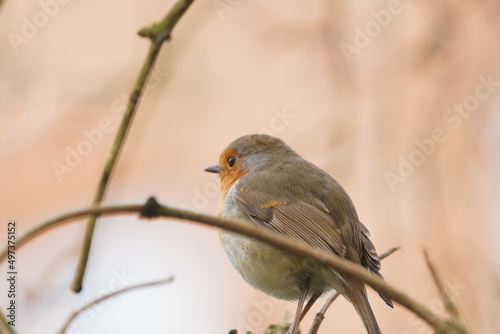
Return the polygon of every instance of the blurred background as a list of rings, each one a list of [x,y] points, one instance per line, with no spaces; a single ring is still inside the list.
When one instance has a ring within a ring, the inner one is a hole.
[[[424,262],[422,250],[427,249],[474,333],[500,333],[500,203],[500,137],[500,3],[496,1],[420,1],[398,0],[363,2],[316,0],[305,2],[245,0],[196,0],[174,31],[172,41],[163,48],[124,147],[104,203],[141,203],[152,194],[163,203],[216,215],[219,197],[218,179],[202,169],[217,162],[223,147],[241,135],[266,132],[286,140],[297,152],[335,177],[349,192],[380,253],[397,245],[402,249],[383,261],[382,272],[388,281],[442,315],[445,310]],[[0,10],[0,203],[0,237],[5,243],[8,220],[16,220],[19,234],[38,221],[90,204],[130,91],[148,48],[148,41],[137,36],[137,30],[164,16],[174,1],[29,0],[4,2]],[[82,293],[76,295],[69,290],[81,243],[84,221],[72,223],[47,233],[16,251],[18,271],[16,329],[21,333],[55,333],[72,311],[103,295],[123,287],[173,275],[176,281],[168,285],[138,290],[118,296],[88,310],[75,320],[69,333],[225,333],[234,328],[262,333],[268,324],[280,322],[296,304],[274,300],[248,286],[233,269],[219,246],[217,230],[192,223],[163,220],[144,221],[130,215],[99,220]],[[398,305],[391,310],[369,289],[372,306],[384,333],[432,333],[424,323]],[[340,298],[331,308],[319,333],[365,333],[353,306]],[[6,279],[0,279],[0,300],[3,311],[8,303]],[[308,330],[321,300],[304,321],[302,328]],[[1,277],[6,277],[7,267],[1,264]]]

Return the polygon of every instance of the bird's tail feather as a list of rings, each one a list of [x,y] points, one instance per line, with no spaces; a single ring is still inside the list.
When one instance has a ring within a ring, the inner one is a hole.
[[[368,334],[381,334],[381,332],[374,315],[368,300],[365,287],[362,283],[358,283],[350,282],[349,286],[346,287],[346,291],[349,296],[349,298],[362,320],[366,329]]]

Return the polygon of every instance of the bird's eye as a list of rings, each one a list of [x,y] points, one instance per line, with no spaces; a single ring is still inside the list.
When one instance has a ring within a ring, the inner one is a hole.
[[[236,161],[236,157],[232,156],[231,156],[227,159],[229,167],[233,167],[233,165],[234,165]]]

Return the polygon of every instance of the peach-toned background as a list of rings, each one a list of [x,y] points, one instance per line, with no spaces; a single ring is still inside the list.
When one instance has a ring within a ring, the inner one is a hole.
[[[499,147],[500,105],[498,85],[487,88],[480,81],[500,82],[500,7],[496,1],[390,1],[360,2],[317,0],[305,2],[275,1],[196,1],[174,31],[172,40],[162,51],[121,156],[106,197],[105,203],[139,203],[154,194],[161,202],[215,214],[218,200],[217,179],[202,170],[217,161],[219,152],[233,139],[248,133],[265,132],[281,137],[302,155],[335,176],[349,192],[379,251],[401,245],[401,250],[382,263],[385,279],[437,311],[443,308],[424,262],[421,250],[426,247],[475,333],[498,333],[500,329],[500,270]],[[89,205],[128,94],[147,50],[148,42],[135,34],[138,29],[163,16],[173,1],[6,1],[0,11],[0,229],[3,244],[8,220],[17,220],[19,233],[36,222],[59,213]],[[16,328],[21,333],[54,333],[72,311],[87,302],[122,286],[173,275],[176,281],[170,285],[135,291],[115,298],[83,314],[74,323],[73,333],[227,333],[232,327],[262,333],[267,324],[281,321],[286,311],[294,311],[294,304],[274,301],[248,286],[231,267],[219,246],[216,230],[180,222],[160,220],[149,222],[130,216],[101,219],[97,229],[84,289],[78,296],[68,290],[76,264],[84,223],[72,223],[44,235],[16,252],[19,273]],[[384,333],[431,333],[430,329],[399,306],[392,311],[370,290],[371,302]],[[331,307],[320,333],[365,333],[353,308],[343,299]],[[448,110],[458,104],[479,102],[466,118]],[[5,279],[0,280],[0,301],[3,309],[7,302]],[[399,167],[404,176],[391,186],[385,173],[398,173]],[[71,150],[83,152],[87,156],[73,157],[68,167],[66,160]],[[444,138],[437,143],[429,144],[436,128]],[[348,57],[341,50],[348,44],[358,49]],[[427,143],[428,154],[422,153],[416,142]],[[65,172],[55,172],[54,164],[67,165]],[[303,328],[309,328],[314,312],[303,322]],[[418,167],[399,166],[412,159]],[[0,277],[5,277],[6,267],[2,264]],[[479,84],[482,98],[475,96]]]

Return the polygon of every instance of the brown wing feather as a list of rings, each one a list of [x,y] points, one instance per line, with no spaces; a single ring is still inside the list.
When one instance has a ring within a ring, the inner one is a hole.
[[[234,194],[234,200],[240,210],[245,213],[259,226],[274,230],[292,239],[312,246],[316,248],[346,258],[347,249],[344,238],[338,224],[335,220],[334,216],[323,202],[318,199],[313,204],[300,201],[289,203],[284,200],[277,200],[259,191],[251,191],[245,188],[239,188]],[[380,262],[374,246],[369,237],[369,230],[359,221],[359,229],[361,236],[361,264],[375,274],[382,277],[379,272],[380,268]],[[385,295],[379,294],[391,308],[393,303]]]
[[[378,255],[375,248],[373,244],[369,238],[370,234],[367,228],[360,221],[359,223],[361,227],[362,243],[362,249],[361,264],[373,272],[378,272],[380,269],[380,263]]]
[[[333,253],[339,256],[345,257],[346,251],[344,240],[340,231],[332,216],[327,212],[316,206],[302,201],[298,201],[294,203],[267,200],[265,195],[257,192],[243,191],[237,191],[234,196],[235,201],[241,211],[245,212],[257,225],[274,230],[294,240],[305,243],[329,253]]]
[[[359,223],[361,227],[362,237],[362,251],[361,264],[372,272],[378,276],[383,279],[383,276],[379,273],[380,267],[380,262],[379,257],[373,244],[369,238],[370,234],[368,229],[360,221]],[[393,307],[393,303],[385,294],[379,293],[380,297],[391,307]]]

